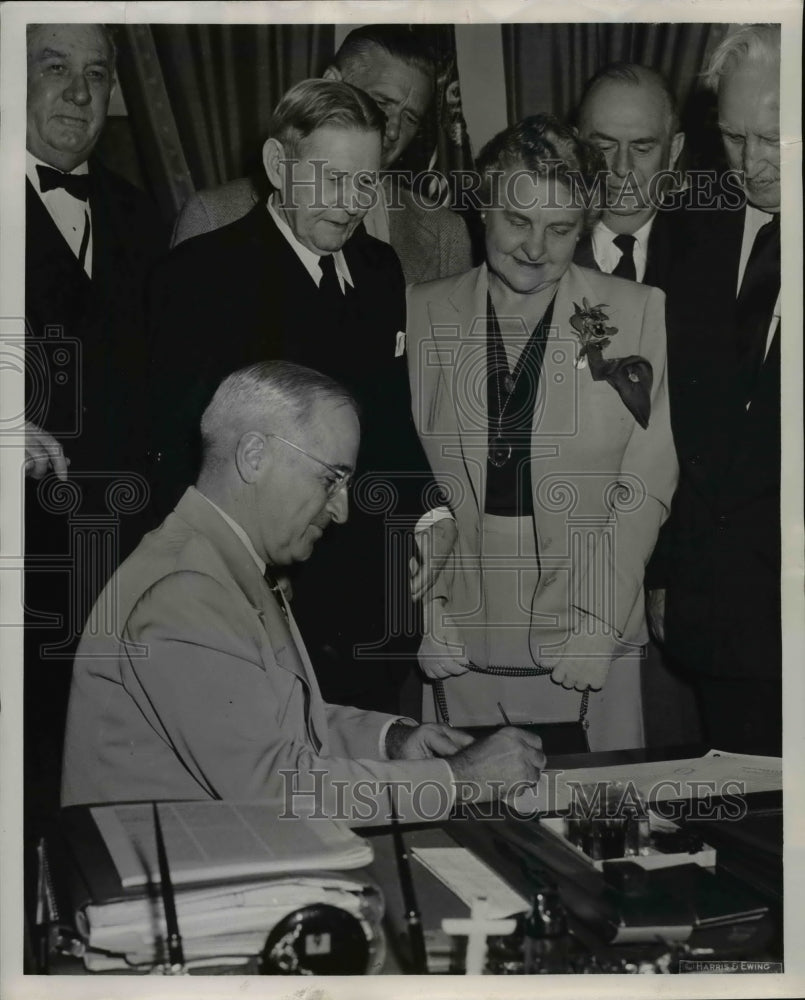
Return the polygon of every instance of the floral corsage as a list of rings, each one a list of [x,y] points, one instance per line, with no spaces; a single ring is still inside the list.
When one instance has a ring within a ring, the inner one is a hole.
[[[653,381],[653,370],[649,361],[639,356],[632,356],[616,359],[604,359],[601,352],[610,344],[611,338],[619,332],[617,327],[608,325],[609,318],[604,311],[606,304],[591,306],[585,297],[582,308],[574,301],[574,313],[569,322],[582,343],[575,363],[577,368],[583,368],[588,363],[592,378],[596,381],[605,380],[617,391],[626,406],[644,430],[648,425],[651,406],[650,398]]]

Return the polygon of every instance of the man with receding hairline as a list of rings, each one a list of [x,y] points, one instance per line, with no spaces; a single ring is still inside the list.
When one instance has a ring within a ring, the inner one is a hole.
[[[366,93],[340,80],[311,79],[294,85],[276,106],[263,149],[263,165],[272,194],[235,222],[175,246],[152,282],[153,375],[151,379],[154,473],[164,512],[175,504],[185,483],[196,476],[198,419],[221,378],[236,367],[266,359],[281,359],[313,367],[345,383],[361,403],[365,427],[359,459],[359,505],[348,527],[323,542],[312,565],[296,575],[295,602],[328,698],[374,707],[393,706],[414,654],[416,637],[397,623],[414,621],[405,555],[400,556],[401,535],[426,513],[424,495],[432,478],[413,425],[404,356],[405,320],[404,278],[394,250],[362,229],[382,156],[383,116]],[[417,537],[426,539],[419,580],[432,581],[452,546],[456,532],[452,518],[430,515]],[[344,586],[346,566],[361,566],[359,585]]]
[[[252,365],[223,379],[202,417],[203,458],[199,477],[159,528],[147,534],[110,583],[88,623],[75,662],[64,754],[62,804],[181,799],[280,800],[293,812],[294,791],[309,805],[313,790],[317,814],[339,812],[356,821],[372,806],[376,823],[384,820],[390,782],[395,790],[399,815],[410,821],[447,817],[455,800],[486,801],[535,783],[545,762],[539,737],[508,727],[478,743],[458,729],[324,702],[291,609],[276,584],[276,573],[308,559],[324,533],[341,531],[349,513],[348,487],[356,466],[360,431],[355,401],[339,383],[310,369],[277,361]]]
[[[407,283],[416,283],[463,272],[472,266],[470,240],[464,220],[457,214],[418,195],[415,199],[406,185],[395,182],[394,165],[412,141],[433,98],[435,69],[432,57],[416,35],[406,24],[373,24],[351,30],[323,74],[324,79],[343,80],[368,94],[379,107],[385,118],[380,164],[383,177],[381,196],[363,220],[368,234],[391,245],[399,257]],[[245,215],[260,198],[252,178],[242,178],[213,189],[199,191],[186,202],[175,224],[173,244],[219,227]]]
[[[591,234],[580,240],[574,260],[578,264],[630,279],[664,288],[674,255],[679,252],[675,242],[675,214],[660,207],[672,184],[665,172],[674,171],[684,145],[685,135],[680,130],[674,97],[663,77],[653,69],[636,64],[616,63],[603,68],[588,82],[579,108],[578,123],[580,134],[594,144],[603,154],[609,170],[604,187],[606,200],[602,215]]]
[[[48,785],[56,779],[70,664],[87,613],[112,568],[129,552],[144,528],[137,507],[147,503],[144,397],[148,359],[144,312],[146,275],[167,243],[167,234],[146,194],[105,167],[94,154],[105,124],[115,76],[115,45],[109,29],[99,23],[29,24],[27,31],[27,69],[25,287],[26,348],[25,647],[26,764],[38,767],[28,786],[46,799]],[[68,484],[54,489],[54,475]]]

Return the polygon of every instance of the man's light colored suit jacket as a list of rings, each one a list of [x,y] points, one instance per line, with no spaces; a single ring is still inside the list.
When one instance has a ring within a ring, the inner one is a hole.
[[[319,789],[316,804],[328,811],[357,808],[357,819],[368,819],[376,805],[381,820],[388,812],[385,782],[407,780],[421,789],[399,799],[402,813],[408,816],[413,794],[424,819],[448,813],[452,799],[451,770],[443,760],[383,761],[379,738],[393,716],[325,703],[293,622],[287,622],[251,555],[233,531],[201,494],[191,487],[164,523],[145,538],[104,590],[84,633],[76,658],[68,716],[62,788],[62,805],[117,801],[217,798],[245,801],[283,799],[295,786],[281,772],[298,773],[298,789]],[[297,800],[308,810],[314,803],[312,795]]]
[[[398,187],[399,201],[402,207],[388,212],[390,243],[400,260],[407,283],[418,283],[463,272],[471,266],[471,248],[467,228],[462,218],[448,208],[437,206],[425,208],[406,189]],[[172,246],[198,235],[220,228],[247,214],[259,200],[251,178],[238,179],[218,187],[199,191],[190,197],[182,209],[174,226]]]
[[[669,417],[663,294],[659,290],[571,265],[559,283],[545,352],[534,418],[530,468],[540,577],[532,602],[532,649],[545,655],[572,651],[572,641],[565,647],[574,607],[601,621],[623,653],[646,640],[643,589],[644,568],[669,509],[678,473]],[[486,325],[488,278],[486,264],[460,276],[409,288],[407,351],[415,422],[437,481],[452,494],[459,535],[452,561],[439,585],[462,633],[470,659],[485,660],[481,580],[483,563],[481,522],[484,511],[488,446]],[[604,352],[605,359],[639,354],[652,364],[651,416],[647,430],[641,428],[614,389],[606,381],[593,381],[588,366],[575,367],[579,341],[569,323],[576,302],[582,307],[585,299],[590,306],[601,304],[617,332]]]

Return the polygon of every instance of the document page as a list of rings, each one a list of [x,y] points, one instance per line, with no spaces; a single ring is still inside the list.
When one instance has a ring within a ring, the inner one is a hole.
[[[372,860],[372,847],[344,825],[329,819],[279,818],[280,806],[268,804],[236,804],[220,802],[159,803],[159,814],[172,878],[177,884],[210,881],[319,868],[342,869],[361,867]],[[124,889],[159,881],[152,804],[93,807],[91,812],[116,867]]]
[[[683,799],[724,796],[741,796],[753,793],[783,790],[782,759],[775,757],[742,755],[711,750],[708,754],[697,758],[562,770],[545,769],[536,790],[527,790],[515,799],[515,808],[522,813],[547,813],[568,811],[579,786],[619,782],[638,791],[649,805]]]

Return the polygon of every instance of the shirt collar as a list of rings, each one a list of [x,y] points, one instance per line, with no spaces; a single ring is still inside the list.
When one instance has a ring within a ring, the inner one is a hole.
[[[275,195],[272,194],[267,203],[268,212],[279,230],[292,248],[318,287],[322,277],[320,262],[321,257],[299,242],[289,226],[276,210],[274,203]],[[337,253],[332,254],[336,271],[342,291],[344,290],[345,283],[354,288],[354,283],[343,253],[340,249]]]
[[[246,532],[232,517],[223,510],[208,497],[197,490],[199,494],[224,520],[242,542],[259,569],[261,575],[265,575],[266,565],[265,561],[260,558]]]
[[[36,166],[40,165],[53,169],[58,169],[36,157],[26,150],[26,175],[40,195],[42,194],[39,176]],[[77,176],[86,174],[90,171],[86,160],[70,171],[59,171]]]
[[[639,229],[632,234],[636,241],[636,247],[645,254],[647,247],[650,234],[657,214],[655,212]],[[594,244],[598,241],[601,243],[611,244],[617,234],[610,229],[603,221],[599,221],[593,231],[592,237]]]
[[[746,218],[745,227],[750,227],[757,231],[774,218],[773,214],[755,207],[747,202],[746,207]]]

